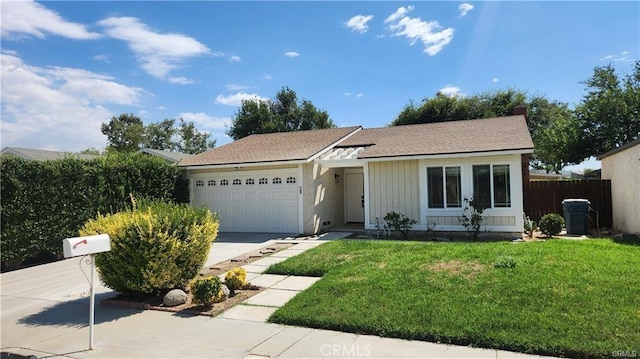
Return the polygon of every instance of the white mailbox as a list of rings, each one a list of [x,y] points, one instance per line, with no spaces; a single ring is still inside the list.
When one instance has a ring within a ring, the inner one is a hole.
[[[67,258],[109,251],[111,250],[110,238],[108,234],[97,235],[69,238],[63,240],[64,257]]]

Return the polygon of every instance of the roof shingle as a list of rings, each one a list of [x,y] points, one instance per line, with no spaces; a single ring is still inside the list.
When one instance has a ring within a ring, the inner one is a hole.
[[[354,127],[336,128],[302,131],[251,135],[225,145],[182,160],[178,166],[194,166],[217,165],[287,161],[307,160],[353,132],[361,128],[359,125]]]
[[[369,129],[364,129],[339,144],[340,147],[352,147],[368,145],[365,151],[358,156],[361,159],[388,157],[487,152],[513,150],[533,150],[533,144],[524,115],[511,116],[483,119],[453,121]]]

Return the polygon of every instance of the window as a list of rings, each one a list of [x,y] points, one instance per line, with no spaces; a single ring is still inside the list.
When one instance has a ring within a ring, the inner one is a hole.
[[[261,185],[266,184],[268,184],[268,179],[266,178],[260,178],[258,183]]]
[[[480,204],[486,208],[497,207],[511,207],[510,184],[510,170],[509,165],[473,165],[473,183],[474,195]]]
[[[494,200],[494,207],[511,207],[510,184],[510,176],[509,165],[493,165],[493,178]]]
[[[243,184],[242,183],[242,180],[238,179],[234,179],[232,183],[234,186],[239,185]]]
[[[196,186],[199,187],[204,186],[204,181],[202,180],[197,180],[196,182]]]
[[[207,185],[210,186],[216,186],[216,181],[214,180],[208,180],[208,181]]]
[[[248,179],[246,179],[245,184],[248,185],[254,185],[255,183],[254,179],[250,178]]]
[[[461,176],[460,167],[427,167],[427,174],[428,208],[461,208]]]
[[[228,180],[226,179],[222,179],[224,180],[220,180],[220,186],[228,186],[229,184]]]
[[[294,177],[289,177],[286,179],[286,183],[289,184],[295,184],[296,182],[296,178]]]
[[[280,184],[282,183],[282,179],[279,177],[275,177],[274,179],[273,177],[272,184]]]

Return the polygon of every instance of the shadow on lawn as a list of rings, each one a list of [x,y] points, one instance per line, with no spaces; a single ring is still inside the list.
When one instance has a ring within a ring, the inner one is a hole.
[[[57,303],[38,312],[19,319],[17,323],[29,326],[52,326],[87,327],[89,322],[89,297]],[[125,317],[142,312],[141,310],[100,306],[100,302],[104,299],[114,296],[114,292],[95,294],[95,324],[113,321]]]

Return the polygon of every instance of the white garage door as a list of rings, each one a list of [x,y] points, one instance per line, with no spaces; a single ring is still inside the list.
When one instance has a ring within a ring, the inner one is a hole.
[[[218,173],[195,178],[194,195],[194,205],[204,204],[219,215],[221,232],[260,232],[283,233],[298,233],[298,215],[299,211],[298,202],[300,179],[297,178],[297,170],[244,173],[240,172]]]

